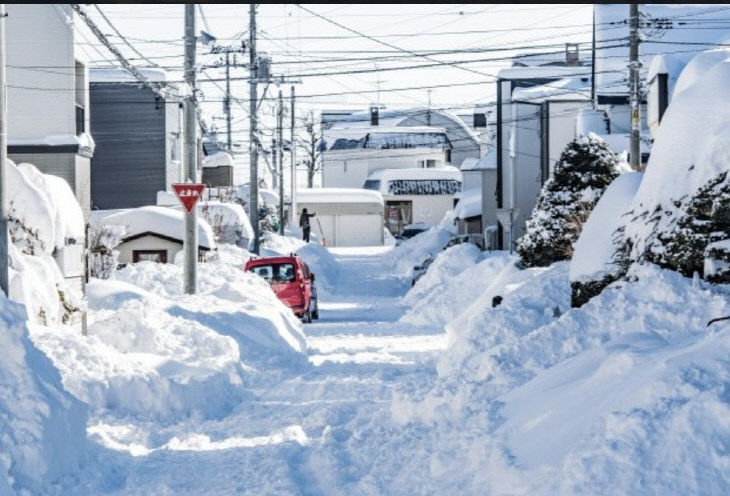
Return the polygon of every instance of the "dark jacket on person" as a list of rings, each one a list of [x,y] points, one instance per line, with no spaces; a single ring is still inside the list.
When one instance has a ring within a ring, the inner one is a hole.
[[[313,213],[311,214],[304,212],[303,211],[300,217],[299,224],[300,228],[310,228],[310,223],[308,218],[313,217],[317,214]]]

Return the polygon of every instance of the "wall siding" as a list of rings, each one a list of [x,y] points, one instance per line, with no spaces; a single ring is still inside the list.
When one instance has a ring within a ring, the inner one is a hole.
[[[94,156],[91,161],[91,192],[92,208],[97,209],[129,208],[155,204],[157,191],[166,190],[168,135],[165,123],[166,106],[178,104],[157,99],[152,91],[134,84],[114,83],[91,83],[91,126],[96,144]]]

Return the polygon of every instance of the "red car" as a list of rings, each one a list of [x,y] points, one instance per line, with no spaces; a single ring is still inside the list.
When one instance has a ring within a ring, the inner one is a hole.
[[[315,277],[301,258],[293,256],[261,258],[249,260],[245,266],[245,271],[251,272],[263,278],[267,281],[278,298],[306,323],[311,323],[312,319],[319,319],[316,287],[314,283]]]

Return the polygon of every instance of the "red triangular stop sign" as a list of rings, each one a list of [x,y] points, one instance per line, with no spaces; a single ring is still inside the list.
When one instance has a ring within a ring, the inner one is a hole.
[[[171,185],[177,197],[188,214],[191,213],[201,195],[205,188],[205,184],[193,183],[179,183]]]

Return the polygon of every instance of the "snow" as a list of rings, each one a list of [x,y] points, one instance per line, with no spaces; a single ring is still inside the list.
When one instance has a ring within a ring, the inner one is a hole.
[[[459,168],[462,171],[475,169],[476,164],[478,163],[479,159],[474,157],[466,157],[462,162],[462,163]]]
[[[209,168],[225,166],[232,167],[234,166],[234,160],[231,154],[223,151],[219,151],[215,153],[204,157],[201,165],[205,168]]]
[[[430,257],[439,253],[452,237],[452,233],[444,229],[437,227],[432,227],[426,231],[418,234],[402,243],[387,254],[387,261],[393,268],[396,274],[405,275],[410,276],[414,266],[420,264]]]
[[[590,100],[591,90],[590,80],[585,74],[581,77],[563,78],[548,84],[533,86],[526,88],[518,87],[512,93],[511,100],[525,102],[538,103],[548,100],[554,101],[557,100]],[[588,71],[584,67],[583,72]]]
[[[665,113],[661,125],[658,129],[652,151],[643,180],[631,207],[637,219],[627,224],[626,236],[634,242],[632,255],[634,259],[647,250],[652,249],[655,242],[654,233],[666,230],[678,211],[675,202],[694,192],[727,169],[730,157],[726,144],[730,136],[730,104],[727,97],[727,90],[730,79],[730,61],[714,54],[707,56],[701,53],[698,64],[690,62],[686,68],[688,76],[681,75],[677,83],[674,98]],[[661,207],[661,214],[650,220],[645,216]],[[700,78],[694,73],[701,67],[706,68]]]
[[[362,203],[383,205],[383,196],[378,192],[365,189],[349,188],[318,188],[314,189],[297,189],[297,202],[301,204],[326,203]]]
[[[612,257],[616,249],[613,240],[614,233],[625,221],[625,216],[641,183],[642,174],[638,172],[625,172],[617,177],[605,191],[584,224],[580,235],[575,245],[572,259],[570,265],[570,280],[579,282],[598,281],[614,271]]]
[[[480,216],[482,213],[482,197],[480,188],[475,190],[469,190],[462,192],[459,200],[455,207],[454,212],[456,219],[464,219],[476,216]]]
[[[0,294],[0,345],[3,350],[3,359],[0,363],[0,495],[44,494],[64,477],[78,472],[86,451],[85,433],[87,407],[63,390],[60,376],[47,357],[40,352],[31,341],[26,321],[27,316],[22,305],[10,301]]]
[[[111,225],[118,225],[125,226],[127,238],[143,233],[150,232],[173,238],[182,241],[184,237],[184,215],[182,211],[160,206],[145,206],[136,208],[113,212],[109,215],[97,212],[96,221]],[[209,224],[204,219],[198,218],[198,241],[200,246],[209,249],[215,249],[216,245],[213,232]]]
[[[204,219],[211,228],[216,240],[220,243],[225,243],[236,244],[244,242],[248,248],[248,244],[254,237],[253,229],[247,214],[241,205],[237,203],[209,200],[207,201],[199,201],[196,205],[197,212],[200,219]],[[182,205],[175,199],[176,204],[172,205],[175,210],[182,212]],[[160,192],[158,192],[158,205],[160,201]]]

